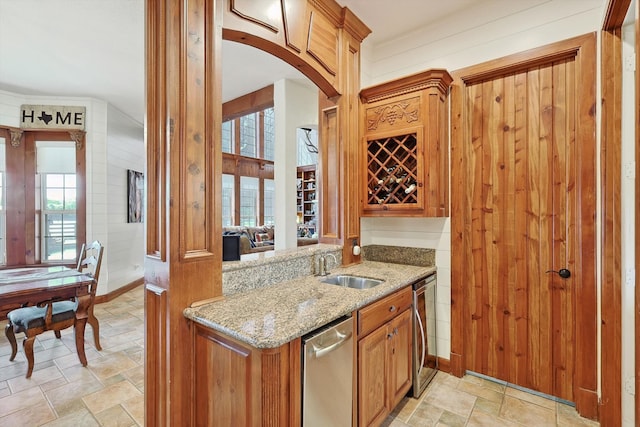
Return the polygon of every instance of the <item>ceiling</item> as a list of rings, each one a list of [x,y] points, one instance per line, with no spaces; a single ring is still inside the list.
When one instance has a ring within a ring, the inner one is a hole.
[[[69,96],[101,98],[142,124],[144,117],[144,0],[0,0],[0,89],[26,95]],[[373,31],[366,41],[372,47],[461,13],[474,13],[475,24],[494,20],[496,11],[522,9],[551,0],[402,0],[401,7],[390,7],[390,0],[336,0],[340,4],[348,7]],[[283,78],[306,80],[304,76],[291,66],[257,49],[231,42],[223,42],[223,100],[228,100],[263,87]]]

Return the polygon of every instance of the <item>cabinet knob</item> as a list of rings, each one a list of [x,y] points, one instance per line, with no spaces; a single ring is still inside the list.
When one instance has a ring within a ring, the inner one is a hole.
[[[391,307],[390,305],[389,312],[391,312],[392,313],[396,311],[396,306],[392,305]]]

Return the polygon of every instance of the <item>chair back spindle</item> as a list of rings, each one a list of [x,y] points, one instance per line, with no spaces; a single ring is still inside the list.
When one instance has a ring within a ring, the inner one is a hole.
[[[104,248],[98,240],[97,240],[88,245],[84,244],[82,247],[81,252],[82,259],[79,260],[78,265],[78,271],[83,273],[85,269],[89,270],[84,273],[94,277],[94,283],[90,291],[90,292],[94,298],[98,284],[101,265]]]

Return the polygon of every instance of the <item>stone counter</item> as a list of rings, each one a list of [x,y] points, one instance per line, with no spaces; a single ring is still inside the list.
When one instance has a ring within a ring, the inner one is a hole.
[[[223,262],[222,268],[223,296],[229,296],[236,293],[241,293],[256,289],[268,287],[278,283],[295,279],[315,274],[318,255],[332,254],[337,258],[329,257],[327,260],[329,268],[341,263],[341,246],[326,244],[316,244],[299,248],[295,248],[242,255],[241,261]]]
[[[371,289],[361,290],[342,287],[323,283],[321,277],[311,275],[285,281],[269,286],[224,296],[223,300],[184,310],[184,315],[188,318],[212,329],[226,334],[256,348],[276,348],[288,342],[397,290],[435,271],[435,267],[404,265],[370,261],[365,261],[360,264],[330,270],[330,275],[341,274],[349,274],[381,279],[385,282]]]

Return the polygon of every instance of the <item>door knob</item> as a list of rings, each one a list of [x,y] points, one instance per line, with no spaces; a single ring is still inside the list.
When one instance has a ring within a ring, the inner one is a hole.
[[[545,272],[548,273],[557,273],[560,277],[565,279],[570,277],[571,275],[571,271],[565,268],[563,268],[557,271],[553,270],[549,270]]]

